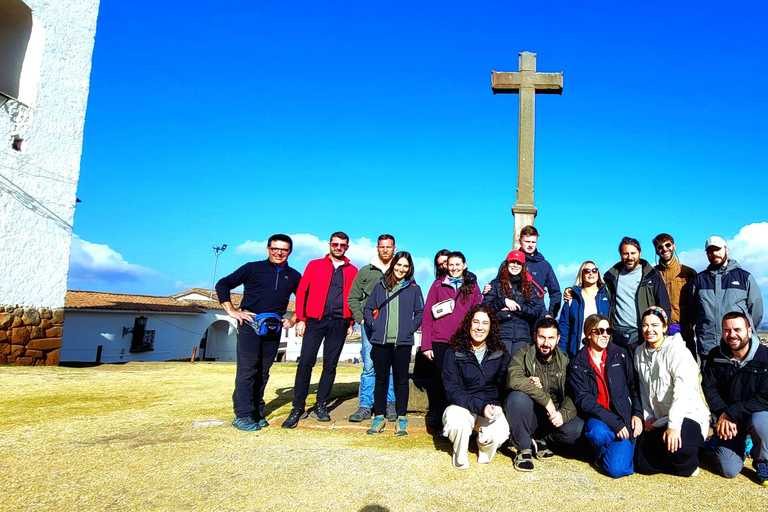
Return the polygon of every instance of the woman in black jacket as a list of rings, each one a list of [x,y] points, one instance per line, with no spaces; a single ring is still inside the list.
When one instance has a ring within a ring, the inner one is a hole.
[[[574,401],[581,417],[586,421],[584,433],[592,446],[597,466],[615,478],[633,474],[634,438],[641,434],[643,428],[641,403],[635,383],[632,360],[627,351],[611,342],[612,329],[607,318],[599,314],[592,314],[584,321],[584,331],[586,344],[571,361],[569,368],[569,377],[574,396]]]
[[[388,389],[390,370],[392,373],[397,417],[394,435],[402,436],[407,435],[407,420],[406,415],[409,396],[409,369],[412,348],[414,344],[414,334],[421,326],[424,302],[421,290],[413,280],[414,267],[411,255],[403,250],[394,255],[391,265],[384,274],[382,280],[373,289],[363,310],[365,324],[371,326],[371,356],[375,372],[374,403],[376,414],[367,434],[377,434],[383,430],[386,424],[384,414]]]
[[[501,408],[500,395],[504,385],[506,372],[510,357],[501,339],[494,309],[488,305],[480,304],[471,307],[463,319],[458,329],[451,338],[450,349],[446,354],[443,371],[443,379],[449,404],[443,415],[443,434],[453,442],[452,462],[454,467],[464,469],[468,467],[468,443],[473,430],[477,431],[478,463],[490,463],[498,448],[509,436],[509,426]]]
[[[490,284],[490,290],[484,295],[483,303],[491,305],[495,310],[500,326],[500,334],[511,358],[519,348],[532,341],[531,328],[535,321],[545,313],[545,305],[541,295],[536,288],[536,284],[529,276],[525,266],[525,255],[520,251],[512,251],[507,255],[506,264],[502,264],[497,276]]]

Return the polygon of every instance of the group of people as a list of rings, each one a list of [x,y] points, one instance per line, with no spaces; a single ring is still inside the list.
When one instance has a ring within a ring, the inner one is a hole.
[[[710,435],[719,472],[730,479],[741,471],[752,440],[751,454],[758,481],[768,485],[768,350],[755,335],[764,309],[756,279],[736,263],[723,239],[714,235],[704,243],[709,266],[699,273],[679,263],[673,236],[663,233],[652,240],[659,262],[655,267],[643,259],[639,241],[625,236],[619,244],[620,261],[602,275],[592,260],[582,263],[574,284],[562,292],[552,267],[537,249],[539,233],[532,225],[520,231],[520,250],[511,251],[499,267],[498,276],[481,290],[462,253],[443,250],[435,255],[435,278],[425,298],[415,279],[411,254],[396,249],[394,236],[380,235],[373,260],[358,271],[345,255],[350,238],[340,231],[331,235],[328,256],[310,262],[302,275],[286,264],[293,244],[286,234],[269,237],[267,260],[249,263],[218,282],[216,290],[224,310],[239,322],[233,427],[253,431],[268,426],[264,413],[264,391],[279,342],[279,329],[294,326],[303,340],[295,381],[293,408],[281,427],[294,428],[306,415],[306,397],[320,345],[324,340],[323,369],[312,414],[318,421],[330,421],[328,403],[342,346],[356,323],[361,324],[363,370],[360,381],[358,410],[348,418],[353,422],[371,421],[367,434],[379,434],[392,421],[395,435],[407,435],[407,411],[411,357],[416,331],[422,330],[414,374],[429,374],[427,423],[453,442],[453,466],[468,468],[468,443],[475,432],[479,463],[488,463],[506,440],[515,450],[514,467],[521,471],[533,471],[534,463],[583,442],[591,446],[596,468],[615,478],[638,472],[690,476],[698,474],[698,449]],[[239,311],[231,303],[230,290],[244,284],[244,292]],[[291,293],[296,295],[296,313],[290,318],[284,318]]]

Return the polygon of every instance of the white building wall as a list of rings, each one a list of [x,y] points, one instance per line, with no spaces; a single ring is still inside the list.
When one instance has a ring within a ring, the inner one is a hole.
[[[33,39],[22,74],[24,85],[18,96],[28,105],[9,99],[0,109],[0,236],[3,242],[0,260],[3,276],[0,280],[0,304],[55,308],[64,307],[75,200],[78,179],[92,56],[99,0],[56,1],[42,0],[24,0],[33,12]],[[23,139],[21,152],[15,151],[12,146],[15,137]],[[34,68],[39,65],[39,74]]]

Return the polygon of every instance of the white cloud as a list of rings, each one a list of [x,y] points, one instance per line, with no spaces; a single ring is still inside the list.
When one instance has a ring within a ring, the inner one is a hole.
[[[291,265],[300,270],[311,260],[321,258],[329,253],[328,240],[322,240],[315,235],[307,234],[292,234],[288,236],[293,240],[293,250],[291,254]],[[350,240],[346,255],[357,268],[366,264],[376,255],[376,243],[368,238],[362,237],[357,240]],[[248,240],[236,248],[236,253],[266,257],[266,241],[254,241]]]
[[[86,241],[73,234],[70,258],[69,275],[70,279],[77,281],[108,283],[122,283],[136,281],[144,277],[156,275],[154,270],[135,264],[128,263],[120,254],[105,244],[99,244]]]
[[[493,267],[488,267],[476,271],[472,270],[477,277],[477,282],[481,289],[493,279],[497,276],[499,268]]]
[[[581,263],[574,262],[567,265],[562,264],[558,264],[555,270],[561,290],[567,287],[570,286],[575,282],[576,275],[581,265]]]

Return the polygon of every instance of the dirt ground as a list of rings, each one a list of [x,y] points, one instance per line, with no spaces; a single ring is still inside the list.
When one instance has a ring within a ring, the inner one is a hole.
[[[583,460],[560,457],[537,463],[534,473],[515,472],[509,451],[501,451],[490,465],[479,466],[472,454],[470,468],[463,471],[450,467],[450,443],[427,433],[420,418],[414,413],[409,437],[393,437],[391,428],[378,436],[367,436],[359,425],[347,423],[346,416],[356,409],[356,400],[342,398],[356,395],[360,366],[340,366],[334,393],[333,423],[302,421],[299,428],[290,431],[279,427],[290,408],[295,364],[275,364],[267,394],[270,427],[257,432],[241,432],[229,427],[235,366],[227,363],[133,363],[82,368],[50,367],[0,367],[0,502],[3,510],[331,510],[350,511],[501,510],[768,510],[768,486],[757,486],[749,464],[734,481],[714,475],[710,460],[704,457],[700,476],[692,478],[635,475],[616,480],[600,475]],[[320,375],[316,370],[311,391]]]

